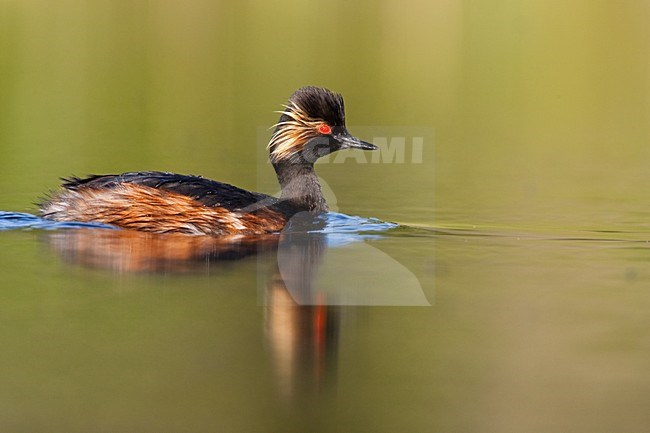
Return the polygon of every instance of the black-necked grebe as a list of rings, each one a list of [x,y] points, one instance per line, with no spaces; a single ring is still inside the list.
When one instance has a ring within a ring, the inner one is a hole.
[[[303,87],[296,91],[289,99],[269,143],[270,159],[275,170],[282,190],[280,198],[241,189],[234,186],[200,177],[161,172],[133,172],[116,175],[94,175],[83,179],[75,177],[64,179],[63,189],[46,200],[40,207],[40,213],[45,218],[57,221],[101,222],[124,228],[159,233],[181,233],[202,235],[259,234],[278,232],[283,228],[291,216],[301,211],[326,212],[328,208],[314,169],[314,163],[318,158],[339,150],[353,148],[367,150],[378,149],[373,144],[362,141],[350,135],[346,128],[343,97],[339,94],[317,87]]]

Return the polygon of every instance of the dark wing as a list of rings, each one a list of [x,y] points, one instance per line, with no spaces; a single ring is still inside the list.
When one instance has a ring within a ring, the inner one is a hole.
[[[278,199],[264,194],[252,192],[224,183],[215,181],[198,176],[184,175],[162,172],[130,172],[117,175],[94,175],[84,178],[73,177],[62,179],[64,188],[74,190],[84,188],[112,188],[124,183],[130,183],[165,190],[190,197],[207,206],[220,206],[232,211],[248,208],[256,208],[260,205],[266,207],[276,204]]]

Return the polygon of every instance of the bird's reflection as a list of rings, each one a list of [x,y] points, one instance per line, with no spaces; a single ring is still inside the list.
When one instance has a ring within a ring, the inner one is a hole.
[[[183,272],[194,271],[207,265],[240,259],[249,256],[276,250],[280,239],[278,235],[254,236],[226,236],[218,238],[206,236],[193,236],[178,234],[155,234],[124,230],[88,229],[63,230],[47,233],[47,242],[51,247],[64,261],[94,268],[111,270],[115,272]]]
[[[92,268],[107,269],[117,273],[144,272],[195,272],[208,266],[213,269],[224,263],[252,256],[265,257],[273,264],[264,277],[265,319],[264,330],[281,395],[289,400],[302,398],[309,393],[319,393],[335,378],[340,316],[340,307],[327,305],[326,295],[320,293],[314,283],[316,274],[327,249],[325,235],[312,232],[323,223],[307,215],[295,217],[285,231],[276,235],[248,237],[244,236],[218,237],[175,235],[159,235],[122,230],[88,229],[62,230],[46,233],[46,242],[64,261]]]
[[[303,396],[312,392],[321,390],[334,378],[335,373],[340,315],[340,307],[329,306],[324,303],[319,305],[300,305],[290,296],[282,279],[274,278],[269,281],[267,292],[268,303],[266,307],[265,324],[266,334],[279,382],[279,389],[284,397]]]
[[[276,254],[277,258],[277,265],[266,287],[266,313],[265,318],[267,339],[270,344],[272,354],[282,393],[287,397],[298,395],[303,396],[311,391],[321,391],[335,374],[340,318],[340,307],[328,305],[328,300],[323,292],[319,291],[315,284],[317,272],[327,251],[326,236],[316,230],[322,222],[303,215],[293,219],[290,226],[281,234]]]

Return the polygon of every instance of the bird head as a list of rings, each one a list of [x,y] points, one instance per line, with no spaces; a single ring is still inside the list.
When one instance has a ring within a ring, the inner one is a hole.
[[[377,150],[376,146],[352,136],[347,130],[345,123],[344,101],[341,95],[324,88],[308,86],[300,88],[290,97],[281,114],[280,120],[275,126],[275,131],[268,145],[271,161],[275,164],[283,162],[296,163],[313,163],[319,158],[339,150],[348,149]]]

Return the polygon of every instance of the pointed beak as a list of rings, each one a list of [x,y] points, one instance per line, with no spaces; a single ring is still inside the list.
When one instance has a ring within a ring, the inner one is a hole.
[[[379,148],[371,143],[363,141],[349,134],[348,130],[344,130],[343,132],[334,136],[335,139],[342,145],[341,149],[351,149],[372,150],[376,150]]]

